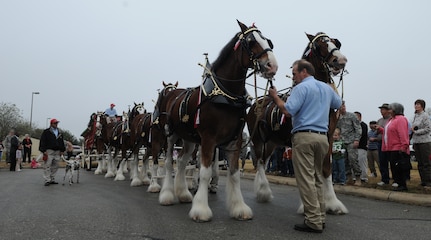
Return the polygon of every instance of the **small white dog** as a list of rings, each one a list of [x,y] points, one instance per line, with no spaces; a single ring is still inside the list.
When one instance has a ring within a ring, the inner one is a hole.
[[[79,183],[79,176],[80,164],[80,160],[78,156],[73,160],[66,160],[62,155],[62,159],[67,163],[65,169],[65,174],[63,180],[63,185],[65,185],[65,181],[66,177],[68,174],[69,172],[69,185],[72,185],[73,181],[73,176],[75,175],[75,171],[77,176],[76,183]]]

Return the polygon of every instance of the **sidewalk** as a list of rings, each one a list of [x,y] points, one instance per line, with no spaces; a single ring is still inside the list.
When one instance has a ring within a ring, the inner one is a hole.
[[[397,202],[399,203],[408,204],[431,207],[431,195],[423,194],[419,194],[404,192],[397,192],[393,191],[361,187],[347,185],[343,186],[338,185],[334,185],[334,189],[337,194],[343,194],[356,196],[385,201]],[[266,175],[270,183],[276,184],[280,184],[293,186],[297,186],[295,178],[286,177],[270,175]],[[245,172],[241,178],[247,179],[254,180],[255,174]],[[226,171],[219,171],[223,174],[226,174]]]

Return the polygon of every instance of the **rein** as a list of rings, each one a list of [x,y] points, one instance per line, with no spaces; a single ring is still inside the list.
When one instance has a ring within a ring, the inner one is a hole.
[[[253,137],[256,132],[257,127],[259,120],[262,116],[263,112],[263,108],[265,97],[269,88],[269,86],[273,87],[272,79],[268,79],[267,82],[266,86],[264,90],[264,94],[262,98],[260,105],[257,96],[257,85],[256,74],[254,79],[255,81],[255,98],[256,104],[255,111],[256,119],[254,127],[253,125],[253,130],[250,134],[249,139],[244,146],[241,146],[241,150],[242,149],[249,145]]]

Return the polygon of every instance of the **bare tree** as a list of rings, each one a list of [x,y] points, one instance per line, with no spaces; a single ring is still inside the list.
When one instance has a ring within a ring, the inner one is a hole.
[[[30,128],[29,121],[24,120],[22,116],[20,110],[15,104],[9,103],[0,102],[0,138],[2,141],[13,127],[19,135],[30,134],[31,137],[39,138],[41,135],[44,129],[35,127]],[[71,134],[70,131],[61,128],[64,136],[64,139],[69,141],[75,144],[79,144],[81,141]]]
[[[23,123],[23,119],[20,113],[20,111],[18,107],[14,104],[10,103],[0,102],[0,138],[2,139],[8,134],[10,129],[18,127],[19,125]]]

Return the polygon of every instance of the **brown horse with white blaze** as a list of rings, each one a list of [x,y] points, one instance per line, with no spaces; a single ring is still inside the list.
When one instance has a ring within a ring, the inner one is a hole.
[[[221,146],[226,149],[229,166],[227,177],[227,197],[228,209],[231,217],[243,220],[251,219],[253,215],[249,206],[245,204],[240,188],[240,177],[238,162],[242,139],[242,133],[245,122],[246,109],[250,106],[249,97],[245,87],[248,68],[268,79],[273,78],[278,68],[277,62],[272,50],[273,46],[270,40],[264,37],[255,26],[249,27],[238,21],[241,31],[232,38],[222,50],[219,56],[212,66],[208,66],[208,70],[200,87],[185,89],[177,89],[168,93],[163,101],[159,104],[160,114],[159,123],[167,138],[167,146],[165,166],[168,174],[173,170],[172,161],[172,152],[174,143],[179,139],[183,139],[182,157],[177,160],[177,173],[174,181],[167,173],[160,192],[159,201],[162,205],[169,205],[174,203],[175,197],[181,202],[188,202],[193,201],[189,217],[198,222],[210,221],[213,215],[208,203],[208,187],[212,172],[212,166],[216,148]],[[185,177],[185,167],[190,159],[196,143],[201,145],[200,172],[199,186],[194,198],[187,188]]]
[[[279,110],[270,97],[264,97],[257,100],[250,109],[247,116],[247,122],[249,131],[252,135],[252,140],[257,159],[257,170],[255,180],[255,190],[258,202],[266,202],[272,199],[272,192],[265,174],[265,166],[272,152],[276,146],[291,146],[291,137],[292,123],[290,118],[284,116]],[[332,76],[336,75],[343,71],[348,59],[340,52],[341,43],[337,39],[331,38],[322,32],[315,35],[307,34],[309,41],[302,58],[310,62],[315,67],[315,78],[329,84],[333,84]],[[330,120],[329,125],[328,138],[330,146],[327,156],[324,161],[323,168],[323,175],[326,180],[324,183],[326,208],[328,212],[340,214],[347,213],[347,208],[337,198],[332,184],[331,171],[330,155],[332,147],[332,134],[335,129],[337,121],[335,110],[331,110],[328,114]],[[288,100],[289,91],[281,96],[284,101]],[[297,212],[303,212],[303,206],[301,205]]]

